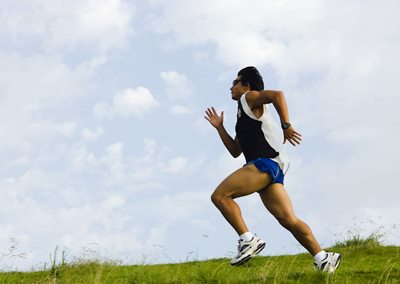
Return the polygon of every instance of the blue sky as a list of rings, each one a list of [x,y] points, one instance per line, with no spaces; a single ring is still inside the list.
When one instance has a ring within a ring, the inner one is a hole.
[[[244,164],[244,158],[233,159],[227,153],[214,130],[203,117],[205,108],[212,106],[225,111],[225,127],[234,136],[236,105],[230,98],[229,88],[239,69],[251,65],[257,66],[264,77],[266,88],[282,90],[286,95],[292,124],[303,136],[302,146],[287,148],[292,164],[286,179],[286,185],[298,215],[308,223],[323,246],[328,246],[352,232],[368,234],[383,226],[385,243],[399,244],[399,193],[396,181],[396,169],[400,154],[397,148],[399,123],[398,113],[399,92],[397,67],[400,63],[397,12],[400,5],[395,1],[280,1],[178,1],[131,1],[113,0],[55,1],[36,0],[32,1],[3,1],[0,5],[0,193],[0,270],[41,268],[57,246],[71,259],[75,257],[95,257],[116,259],[128,263],[156,263],[232,256],[236,247],[236,235],[210,201],[210,194],[224,177]],[[249,227],[268,242],[264,255],[304,252],[297,243],[266,211],[255,194],[239,200]],[[14,245],[18,248],[10,254],[8,249]],[[9,255],[23,253],[24,258]]]

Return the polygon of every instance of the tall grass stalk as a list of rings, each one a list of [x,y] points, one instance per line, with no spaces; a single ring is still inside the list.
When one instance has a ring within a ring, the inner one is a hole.
[[[351,236],[348,238],[342,241],[337,241],[333,247],[333,248],[350,247],[356,248],[359,247],[366,247],[371,248],[378,247],[382,246],[382,242],[381,240],[383,236],[379,231],[375,231],[366,237],[362,237],[360,234],[356,234]]]

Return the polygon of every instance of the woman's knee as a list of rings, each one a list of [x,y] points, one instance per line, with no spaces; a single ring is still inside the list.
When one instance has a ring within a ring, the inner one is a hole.
[[[296,216],[290,215],[284,215],[286,216],[281,216],[277,217],[278,222],[285,228],[289,230],[292,228],[294,228],[298,222],[298,218]]]
[[[216,190],[212,193],[211,197],[211,201],[217,206],[223,202],[225,200],[223,199],[229,198],[226,195]]]

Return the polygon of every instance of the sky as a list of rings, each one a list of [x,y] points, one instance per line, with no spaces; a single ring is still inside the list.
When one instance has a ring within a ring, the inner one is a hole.
[[[396,176],[400,152],[397,146],[400,136],[398,67],[400,63],[399,1],[350,0],[330,1],[251,0],[247,1],[207,0],[133,1],[113,0],[93,1],[4,0],[0,7],[0,271],[41,269],[64,250],[66,260],[87,259],[115,260],[125,264],[167,263],[234,256],[238,237],[210,200],[211,193],[226,176],[244,165],[244,156],[234,159],[228,154],[216,132],[203,117],[206,108],[212,106],[225,113],[225,127],[233,137],[237,104],[231,100],[229,88],[238,71],[245,66],[257,66],[264,78],[266,89],[283,90],[289,107],[290,120],[295,129],[303,135],[303,143],[298,147],[287,146],[291,167],[285,178],[285,184],[297,215],[308,224],[324,248],[355,234],[366,236],[375,232],[382,232],[384,244],[400,244],[400,194]],[[261,255],[295,254],[305,251],[285,229],[267,212],[255,194],[237,200],[249,228],[268,243]]]

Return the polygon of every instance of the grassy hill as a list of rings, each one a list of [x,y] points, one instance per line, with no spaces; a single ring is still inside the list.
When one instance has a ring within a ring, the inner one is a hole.
[[[259,257],[240,267],[231,267],[228,259],[216,259],[204,261],[174,264],[129,266],[121,266],[111,263],[91,262],[53,265],[47,271],[29,272],[16,272],[0,273],[0,283],[133,283],[277,283],[400,283],[400,247],[390,246],[381,246],[376,239],[360,239],[356,237],[341,243],[337,243],[334,250],[342,254],[342,264],[334,275],[329,275],[314,271],[311,257],[307,254],[281,256]]]

